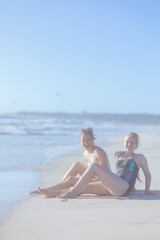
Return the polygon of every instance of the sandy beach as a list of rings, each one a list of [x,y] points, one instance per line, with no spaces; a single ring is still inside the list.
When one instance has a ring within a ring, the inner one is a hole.
[[[92,240],[97,239],[104,240],[121,239],[125,240],[132,239],[159,240],[160,236],[160,190],[160,176],[159,172],[160,166],[160,146],[159,142],[160,134],[144,134],[140,136],[140,145],[136,152],[142,153],[147,157],[152,177],[152,183],[151,188],[157,194],[154,196],[147,196],[143,194],[144,182],[143,174],[140,171],[140,177],[143,183],[137,183],[136,186],[137,191],[127,196],[119,198],[111,197],[99,197],[91,195],[90,196],[84,195],[74,199],[47,199],[42,196],[36,195],[29,197],[22,201],[17,203],[9,214],[0,225],[0,239],[5,240],[49,240],[57,239],[61,240],[68,239],[74,239],[78,240],[83,239]],[[78,161],[84,162],[82,155],[82,150],[62,157],[57,158],[55,162],[49,164],[38,170],[42,172],[42,186],[49,186],[60,180],[66,171],[73,162]],[[111,165],[112,171],[115,172],[114,161],[114,152],[123,149],[123,137],[116,137],[118,138],[107,139],[102,146],[108,154]]]

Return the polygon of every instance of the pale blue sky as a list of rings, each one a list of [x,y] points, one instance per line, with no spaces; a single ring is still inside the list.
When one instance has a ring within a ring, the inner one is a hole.
[[[160,114],[160,0],[56,0],[9,0],[0,0],[0,113],[23,111],[68,112],[81,112],[85,111],[90,112],[123,113],[149,113]]]

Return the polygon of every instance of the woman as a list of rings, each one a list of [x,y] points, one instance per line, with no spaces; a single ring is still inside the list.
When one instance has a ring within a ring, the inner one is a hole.
[[[82,129],[80,136],[80,140],[81,144],[85,149],[85,150],[83,154],[88,164],[88,165],[92,163],[97,163],[101,165],[106,169],[108,169],[109,172],[110,170],[110,166],[106,152],[101,148],[99,147],[94,145],[95,136],[92,128]],[[67,189],[72,186],[73,186],[77,183],[79,179],[77,176],[78,174],[81,175],[86,171],[87,167],[86,165],[80,162],[75,162],[67,172],[61,181],[57,184],[48,188],[43,188],[45,189],[38,188],[37,190],[31,191],[30,190],[30,194],[39,193],[44,194],[48,197],[52,197],[52,193],[56,190]],[[94,178],[94,175],[92,181],[97,182],[98,180]]]
[[[135,133],[130,133],[125,136],[124,141],[124,151],[117,152],[115,153],[116,167],[116,175],[112,172],[100,165],[95,163],[92,163],[85,172],[80,179],[72,189],[65,190],[59,191],[55,191],[52,193],[52,197],[67,198],[73,198],[81,194],[87,193],[99,195],[111,195],[120,197],[125,195],[129,193],[133,188],[140,168],[142,169],[145,177],[145,189],[144,193],[148,195],[154,195],[150,190],[151,179],[151,175],[149,170],[147,161],[144,155],[135,153],[135,150],[138,146],[139,136]],[[94,183],[90,183],[91,179],[96,175],[103,184],[98,186]]]
[[[134,151],[138,146],[139,136],[135,133],[130,133],[125,136],[124,141],[124,151],[118,152],[115,153],[116,165],[116,174],[109,171],[102,166],[95,163],[92,164],[73,188],[66,193],[61,194],[59,197],[62,198],[72,198],[87,191],[87,187],[85,187],[90,181],[94,175],[98,176],[98,177],[104,185],[104,189],[102,189],[101,194],[108,195],[119,196],[123,196],[130,192],[134,187],[138,172],[140,168],[142,169],[145,177],[145,189],[144,193],[148,195],[154,195],[150,190],[151,176],[146,158],[141,154],[135,154]],[[92,187],[92,193],[96,193],[96,185],[95,188]],[[108,192],[105,193],[106,188]]]

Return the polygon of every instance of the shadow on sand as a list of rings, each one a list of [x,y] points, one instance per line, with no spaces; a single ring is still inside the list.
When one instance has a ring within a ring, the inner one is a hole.
[[[89,195],[85,195],[85,194],[78,197],[76,198],[81,199],[93,199],[91,198],[96,199],[96,198],[99,199],[110,199],[127,200],[160,200],[160,189],[156,190],[152,190],[152,192],[156,195],[146,195],[144,194],[144,190],[137,190],[134,192],[130,193],[127,195],[123,197],[106,196],[101,196]]]

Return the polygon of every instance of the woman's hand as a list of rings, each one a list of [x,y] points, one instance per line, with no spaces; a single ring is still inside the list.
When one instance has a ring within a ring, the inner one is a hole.
[[[145,190],[144,194],[147,195],[155,195],[155,193],[149,190]]]

